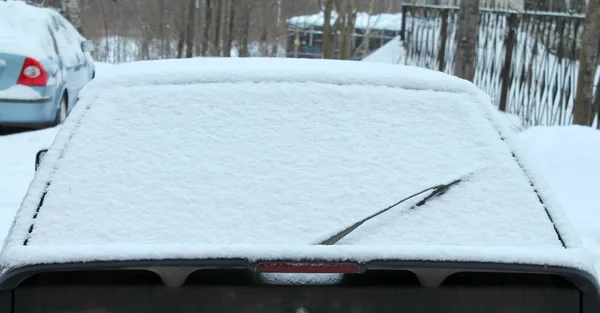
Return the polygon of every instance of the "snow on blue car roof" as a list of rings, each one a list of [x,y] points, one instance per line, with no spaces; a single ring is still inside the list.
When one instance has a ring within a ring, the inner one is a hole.
[[[378,258],[512,262],[569,266],[593,272],[593,268],[552,194],[512,144],[512,136],[491,105],[490,99],[471,83],[438,72],[403,66],[340,61],[267,59],[196,59],[143,62],[125,65],[109,78],[95,80],[83,90],[79,103],[59,133],[29,189],[4,246],[2,261],[5,266],[58,262],[182,258],[240,257],[245,258],[347,258],[363,261]],[[425,188],[452,181],[460,176],[466,179],[443,195],[411,211],[410,207],[427,195],[419,196],[362,225],[335,246],[319,246],[315,244],[363,218]]]

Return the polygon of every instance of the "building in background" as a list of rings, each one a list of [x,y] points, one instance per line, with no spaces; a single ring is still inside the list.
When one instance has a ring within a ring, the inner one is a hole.
[[[352,59],[359,60],[368,55],[399,35],[402,24],[402,13],[385,13],[373,15],[363,12],[359,12],[356,18],[355,27],[352,36]],[[287,57],[298,58],[322,58],[323,29],[324,21],[324,14],[321,12],[313,15],[297,16],[287,19],[288,31],[287,35],[286,52]],[[340,58],[339,40],[339,36],[337,36],[334,52],[334,58]],[[334,25],[337,17],[333,11],[331,24]]]

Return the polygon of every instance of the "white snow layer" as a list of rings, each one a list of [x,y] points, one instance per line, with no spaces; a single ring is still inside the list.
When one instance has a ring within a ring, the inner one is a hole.
[[[50,22],[50,15],[56,12],[49,9],[34,7],[18,0],[9,2],[0,2],[0,53],[5,53],[29,56],[39,60],[43,60],[50,56],[56,55],[51,38],[47,28]]]
[[[385,30],[400,31],[402,23],[402,13],[386,13],[371,15],[366,12],[358,12],[356,16],[355,27],[357,29],[372,29]],[[324,24],[324,11],[310,15],[298,16],[287,19],[288,24],[303,27],[308,27],[313,26],[322,27]],[[338,13],[334,11],[331,16],[331,24],[333,25],[337,19]]]
[[[576,126],[568,127],[536,127],[528,129],[518,136],[519,143],[530,158],[535,160],[535,163],[556,194],[564,209],[583,241],[584,246],[593,254],[596,261],[596,269],[600,272],[600,212],[597,199],[600,174],[600,164],[598,160],[600,153],[600,131],[588,127]]]
[[[367,62],[372,62],[394,64],[405,64],[405,52],[402,41],[401,41],[399,36],[397,36],[388,42],[384,45],[367,56],[360,61]]]
[[[5,238],[13,221],[16,212],[19,207],[35,173],[34,168],[35,160],[35,156],[38,151],[50,147],[60,127],[61,126],[42,130],[25,132],[11,135],[0,136],[0,238]],[[95,63],[96,69],[96,73],[98,77],[108,77],[116,65],[101,63]],[[18,96],[22,96],[30,91],[25,90],[23,93],[18,92]],[[0,98],[4,98],[4,91],[0,91]]]
[[[16,211],[21,203],[34,175],[35,155],[40,149],[49,148],[59,128],[48,129],[4,136],[0,136],[0,234],[0,238],[4,238],[7,234],[13,220]]]
[[[37,100],[42,98],[40,94],[37,91],[30,87],[21,85],[14,85],[4,90],[0,90],[0,99],[23,100]]]
[[[574,266],[592,272],[566,217],[544,184],[539,183],[540,193],[568,249],[564,249],[526,174],[513,159],[509,146],[515,146],[511,132],[497,114],[488,97],[467,81],[425,69],[358,62],[270,59],[196,59],[120,65],[117,75],[93,81],[81,94],[81,101],[64,125],[29,190],[6,243],[3,260],[6,265],[66,260],[231,256],[333,256],[365,259],[381,257],[503,261]],[[467,179],[442,196],[412,211],[408,208],[424,197],[418,197],[367,223],[332,248],[311,245],[423,188],[450,181],[469,173]],[[39,198],[47,190],[43,204],[38,211]]]

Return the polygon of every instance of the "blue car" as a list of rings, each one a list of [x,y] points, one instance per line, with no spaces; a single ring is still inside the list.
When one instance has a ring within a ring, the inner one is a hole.
[[[95,75],[95,68],[91,53],[94,48],[92,43],[84,38],[72,25],[55,10],[35,6],[18,1],[0,2],[0,126],[12,126],[34,128],[41,128],[61,124],[76,104],[78,93]]]

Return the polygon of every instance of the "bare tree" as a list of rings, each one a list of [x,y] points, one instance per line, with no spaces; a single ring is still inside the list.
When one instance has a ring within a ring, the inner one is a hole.
[[[462,0],[460,6],[458,17],[458,26],[456,38],[457,42],[456,47],[456,58],[454,72],[455,76],[471,81],[473,81],[475,71],[477,51],[478,24],[479,14],[479,0]]]
[[[195,35],[194,31],[196,26],[195,25],[195,13],[198,8],[197,5],[197,0],[189,0],[188,7],[188,15],[186,35],[186,58],[189,58],[193,57],[193,51]]]
[[[337,0],[337,11],[339,12],[338,19],[336,23],[340,31],[341,40],[340,41],[340,59],[345,60],[351,59],[353,34],[354,32],[356,17],[358,9],[357,3],[352,0]]]
[[[202,49],[202,55],[205,56],[209,55],[210,51],[209,46],[210,46],[210,42],[209,37],[211,35],[212,17],[212,1],[210,0],[205,0],[205,4],[204,8],[205,12],[204,21],[203,42]]]
[[[240,57],[250,57],[250,52],[249,48],[250,40],[251,27],[252,25],[251,20],[252,14],[256,6],[255,0],[241,0],[241,5],[239,6],[243,9],[242,11],[240,23],[241,25],[241,30],[239,34],[238,46],[239,52]]]
[[[277,46],[276,47],[276,55],[279,56],[281,52],[279,47],[283,45],[281,38],[281,32],[282,24],[281,26],[282,18],[282,14],[283,0],[276,0],[276,36],[275,41]]]
[[[99,0],[99,1],[103,23],[104,32],[105,40],[108,40],[109,36],[108,24],[106,16],[106,12],[104,6],[104,0]],[[109,47],[108,42],[105,42],[105,52],[108,57],[109,51]]]
[[[600,129],[600,75],[596,84],[596,88],[594,104],[595,109],[596,113],[597,123],[597,128]]]
[[[581,49],[579,57],[579,67],[576,94],[574,103],[573,116],[573,123],[581,125],[590,125],[593,121],[593,89],[595,74],[598,63],[598,55],[600,43],[598,38],[600,38],[600,0],[589,0],[586,14],[584,24],[581,43]]]
[[[82,22],[81,17],[81,5],[80,0],[61,0],[61,9],[63,14],[80,33],[83,34]]]
[[[224,41],[223,54],[226,58],[231,56],[231,51],[235,33],[234,34],[235,30],[236,10],[239,4],[239,0],[229,0],[228,5],[227,12],[228,10],[227,17],[227,22],[226,37]]]
[[[285,45],[285,21],[288,17],[316,13],[319,9],[318,0],[200,0],[197,12],[191,12],[185,7],[190,7],[192,0],[117,0],[118,5],[107,5],[115,0],[45,0],[45,6],[53,3],[58,8],[62,8],[63,2],[76,1],[80,3],[81,19],[86,36],[99,45],[93,56],[100,61],[119,62],[146,59],[183,57],[190,56],[189,48],[192,47],[191,55],[223,55],[227,57],[235,44],[241,55],[252,55],[249,46],[253,47],[260,42],[262,55],[278,55],[277,50],[279,45]]]
[[[182,2],[181,5],[182,12],[181,13],[182,18],[180,19],[178,24],[179,28],[179,35],[177,45],[177,58],[183,58],[184,54],[185,41],[186,29],[186,21],[187,23],[186,14],[186,7],[185,2]]]
[[[373,24],[377,23],[380,17],[379,16],[374,20],[371,19],[375,8],[375,0],[370,0],[369,5],[368,12],[369,16],[363,38],[359,46],[354,49],[353,56],[355,58],[363,58],[368,54],[369,50],[369,42],[371,37],[372,29]],[[392,7],[390,2],[387,12],[389,13]]]
[[[328,59],[332,59],[334,56],[334,48],[335,50],[334,41],[334,32],[333,28],[331,24],[332,13],[334,5],[334,0],[325,0],[324,11],[323,42],[322,44],[323,48],[322,47],[323,53],[323,58]]]
[[[161,59],[165,57],[165,32],[164,28],[165,20],[165,0],[158,0],[159,6],[159,29],[158,34],[160,42],[160,48],[159,46],[160,52],[159,54]],[[102,1],[104,0],[99,0]]]
[[[216,0],[216,5],[213,9],[213,27],[214,31],[212,41],[212,45],[214,52],[212,55],[220,56],[222,51],[220,43],[222,34],[221,35],[222,14],[223,8],[222,4],[223,0]]]

